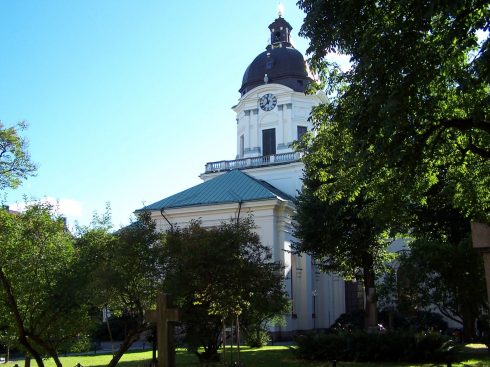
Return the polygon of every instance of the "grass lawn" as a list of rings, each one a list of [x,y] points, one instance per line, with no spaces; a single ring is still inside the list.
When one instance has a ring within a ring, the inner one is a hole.
[[[297,367],[301,366],[312,367],[327,367],[331,366],[331,362],[314,362],[297,360],[287,346],[269,346],[259,349],[243,348],[240,354],[240,361],[243,366],[248,367]],[[461,363],[453,364],[453,367],[461,367],[468,366],[479,367],[490,366],[490,354],[483,345],[471,345],[466,347],[464,352],[467,359]],[[106,366],[111,357],[111,354],[99,354],[95,355],[86,355],[62,357],[61,360],[64,367],[74,367],[78,362],[84,367],[101,367]],[[147,366],[151,358],[151,351],[128,352],[122,359],[118,366],[123,367],[142,367]],[[427,364],[419,365],[399,363],[360,363],[338,362],[337,367],[373,367],[377,366],[386,367],[408,367],[413,366],[422,367],[444,367],[447,365],[442,365]],[[200,366],[195,356],[181,349],[177,351],[177,366]],[[24,361],[14,361],[0,366],[13,367],[16,362],[22,367]],[[55,364],[50,360],[46,360],[46,367],[55,367]],[[31,366],[36,367],[35,361],[31,361]],[[230,355],[227,351],[227,360],[229,361]]]

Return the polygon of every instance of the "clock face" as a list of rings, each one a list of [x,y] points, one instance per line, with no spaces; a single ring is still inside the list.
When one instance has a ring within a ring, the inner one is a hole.
[[[277,102],[277,98],[273,94],[269,93],[262,96],[259,101],[259,104],[262,110],[267,111],[271,111],[276,106]]]

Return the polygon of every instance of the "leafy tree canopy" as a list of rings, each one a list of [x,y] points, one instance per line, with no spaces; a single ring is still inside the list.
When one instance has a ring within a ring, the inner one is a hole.
[[[389,0],[370,2],[327,0],[300,0],[297,5],[307,13],[300,33],[310,39],[311,67],[326,84],[331,100],[330,104],[318,107],[312,114],[319,133],[316,141],[304,150],[312,155],[308,159],[322,164],[323,169],[313,175],[323,183],[317,194],[330,202],[338,200],[353,200],[362,193],[369,199],[364,211],[374,213],[387,219],[404,214],[402,203],[425,202],[427,189],[437,183],[439,172],[445,171],[453,192],[451,199],[468,217],[488,223],[490,219],[490,95],[489,86],[490,44],[489,40],[490,14],[489,2],[476,0],[416,1]],[[325,61],[325,55],[331,50],[351,56],[351,68],[345,71]]]
[[[65,223],[49,204],[36,203],[28,206],[24,212],[14,214],[4,209],[0,209],[0,310],[7,310],[2,321],[7,324],[8,330],[16,336],[19,345],[35,359],[39,366],[43,365],[42,357],[48,355],[53,358],[59,367],[58,351],[66,350],[67,345],[77,340],[80,334],[86,333],[90,322],[88,312],[73,281],[83,274],[78,267],[78,256],[71,234],[66,230]]]
[[[330,204],[318,199],[310,185],[306,185],[298,197],[295,229],[294,233],[298,240],[294,245],[295,251],[310,254],[316,259],[317,263],[324,271],[337,273],[348,279],[354,279],[364,272],[368,272],[372,274],[382,272],[384,264],[390,257],[386,250],[390,243],[386,237],[386,229],[373,219],[360,216],[363,204],[359,198],[356,202],[348,203],[341,201]]]
[[[95,217],[90,228],[79,228],[77,239],[77,247],[81,253],[81,265],[87,273],[87,283],[92,292],[89,301],[99,310],[106,307],[116,316],[124,316],[127,321],[124,339],[108,366],[115,366],[122,356],[144,331],[151,329],[151,324],[144,319],[145,311],[151,309],[155,304],[157,292],[161,289],[162,279],[161,255],[162,251],[161,243],[162,235],[156,231],[155,224],[148,212],[142,212],[138,214],[137,220],[115,232],[111,232],[109,207],[107,213],[101,217]]]
[[[231,221],[212,228],[204,228],[199,221],[191,222],[188,227],[167,232],[164,251],[165,267],[165,290],[174,295],[178,306],[182,309],[187,341],[193,347],[204,346],[205,351],[200,357],[210,359],[216,358],[222,324],[225,319],[240,317],[240,323],[245,326],[271,318],[286,311],[288,304],[283,288],[283,279],[280,264],[272,261],[270,249],[260,243],[259,237],[254,231],[253,221],[249,218],[236,221]]]
[[[305,167],[304,187],[297,200],[297,212],[294,218],[296,222],[294,234],[298,241],[292,245],[296,252],[310,254],[324,271],[340,274],[345,278],[362,280],[366,294],[366,309],[368,316],[368,327],[375,327],[377,323],[376,318],[377,313],[376,304],[376,280],[380,273],[384,272],[385,264],[390,258],[387,249],[390,243],[387,238],[387,230],[388,224],[378,220],[373,216],[362,215],[363,208],[366,204],[366,199],[359,196],[352,201],[340,200],[333,202],[318,199],[317,192],[319,185],[318,180],[312,177],[314,172],[318,172],[317,163],[307,159]]]
[[[464,336],[469,339],[475,337],[474,330],[475,321],[486,302],[486,291],[481,256],[472,247],[470,237],[470,223],[468,219],[463,217],[459,211],[453,207],[447,197],[450,193],[446,192],[444,177],[439,177],[439,183],[433,186],[429,191],[427,206],[415,206],[412,210],[414,214],[411,224],[413,240],[409,246],[409,251],[402,254],[399,259],[399,306],[408,311],[419,308],[437,307],[441,313],[463,325]]]
[[[0,191],[8,187],[15,188],[20,184],[21,180],[26,178],[35,174],[36,169],[36,165],[31,162],[29,154],[27,151],[27,143],[25,139],[18,134],[28,126],[24,123],[20,123],[14,126],[6,128],[3,125],[0,120]]]

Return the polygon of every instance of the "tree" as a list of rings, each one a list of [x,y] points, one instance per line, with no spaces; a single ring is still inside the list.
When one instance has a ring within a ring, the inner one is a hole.
[[[328,0],[324,1],[300,0],[297,4],[307,13],[300,33],[310,39],[309,53],[313,70],[328,83],[332,103],[315,109],[312,117],[318,128],[318,139],[323,141],[329,166],[318,175],[329,194],[328,201],[353,200],[362,193],[372,199],[363,210],[387,218],[402,217],[408,205],[417,202],[425,202],[427,190],[437,183],[441,167],[447,170],[447,177],[454,189],[450,200],[469,218],[486,223],[490,222],[490,95],[489,86],[490,44],[489,40],[490,14],[489,2],[485,0],[405,1],[389,0],[370,2]],[[325,56],[330,50],[351,56],[351,69],[343,71],[326,62]]]
[[[24,123],[20,123],[15,126],[5,128],[0,120],[0,191],[8,187],[15,188],[20,184],[21,180],[26,178],[35,174],[36,169],[36,165],[30,161],[30,157],[27,151],[27,141],[19,135],[19,132],[25,129],[27,125]]]
[[[367,329],[377,328],[377,309],[376,280],[389,256],[386,250],[389,244],[385,235],[387,224],[377,221],[375,217],[368,217],[361,214],[366,201],[358,197],[352,202],[342,200],[331,203],[318,199],[318,188],[321,186],[311,173],[318,171],[318,163],[309,156],[305,159],[305,173],[303,190],[299,195],[296,205],[297,209],[295,217],[296,224],[294,234],[298,241],[292,245],[296,253],[306,253],[311,255],[322,270],[337,273],[348,279],[362,278],[366,297]]]
[[[474,329],[475,322],[486,302],[486,292],[483,273],[483,266],[481,256],[471,247],[470,232],[470,221],[447,201],[448,191],[443,173],[441,173],[438,184],[430,188],[427,206],[416,205],[413,209],[412,232],[413,240],[409,246],[409,251],[400,256],[398,276],[399,282],[399,306],[410,309],[419,308],[437,307],[440,312],[447,317],[463,325],[463,335],[468,340],[475,336]]]
[[[90,325],[87,310],[71,280],[78,276],[77,256],[72,237],[66,229],[64,220],[54,212],[52,206],[42,203],[36,203],[28,206],[25,212],[14,214],[4,209],[0,211],[0,309],[8,310],[4,321],[10,334],[15,333],[19,345],[36,360],[38,366],[43,366],[43,357],[48,355],[53,358],[57,366],[61,366],[58,356],[59,351],[75,341]]]
[[[220,224],[222,225],[205,229],[198,221],[191,222],[188,227],[175,229],[167,232],[164,250],[165,268],[165,290],[174,296],[177,304],[182,310],[182,317],[185,328],[187,343],[197,352],[197,347],[204,346],[204,352],[197,355],[202,359],[212,360],[218,358],[217,352],[220,344],[219,337],[224,319],[240,318],[240,324],[246,327],[252,323],[273,317],[286,311],[288,305],[283,288],[283,281],[280,264],[271,261],[271,252],[269,248],[261,244],[258,235],[253,231],[254,225],[250,218]]]
[[[475,322],[479,315],[481,309],[486,303],[486,295],[481,257],[472,248],[469,237],[458,243],[450,243],[442,241],[423,239],[415,240],[410,246],[410,251],[400,256],[398,273],[399,285],[398,291],[400,304],[409,310],[437,308],[441,314],[462,325],[464,338],[468,340],[475,336],[474,329]],[[407,295],[411,295],[410,299]]]
[[[91,302],[100,310],[107,307],[114,316],[124,316],[127,322],[124,339],[108,365],[110,367],[115,366],[123,355],[142,333],[151,329],[151,324],[145,320],[144,313],[155,305],[157,292],[161,287],[162,278],[161,259],[161,235],[156,230],[155,225],[148,212],[141,212],[133,223],[115,232],[110,232],[110,215],[106,213],[102,218],[95,218],[92,228],[80,228],[76,244],[82,253],[84,268],[91,274],[89,282],[92,293]]]

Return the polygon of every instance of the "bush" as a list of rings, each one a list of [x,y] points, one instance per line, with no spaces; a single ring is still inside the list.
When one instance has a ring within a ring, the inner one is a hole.
[[[350,332],[356,330],[363,330],[365,326],[365,320],[366,314],[364,310],[357,310],[350,313],[345,313],[339,316],[335,322],[331,327],[332,330],[338,332]]]
[[[266,345],[271,341],[269,333],[265,330],[256,330],[254,331],[246,334],[245,337],[245,342],[249,347],[254,348],[260,348]]]
[[[447,333],[448,327],[441,314],[427,311],[419,311],[411,315],[405,315],[399,312],[393,311],[381,310],[378,316],[379,322],[388,328],[390,326],[389,319],[391,314],[392,320],[392,325],[394,329],[399,329],[410,330],[418,332],[436,331],[442,333]]]
[[[296,340],[298,347],[295,352],[301,359],[326,360],[337,360],[363,362],[405,362],[428,363],[446,362],[454,359],[455,350],[448,342],[448,338],[438,333],[413,333],[405,331],[397,331],[371,334],[361,331],[356,331],[347,333],[329,334],[311,334],[299,336]]]

